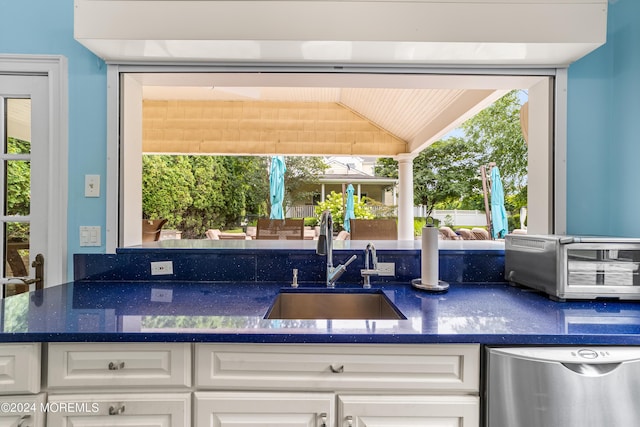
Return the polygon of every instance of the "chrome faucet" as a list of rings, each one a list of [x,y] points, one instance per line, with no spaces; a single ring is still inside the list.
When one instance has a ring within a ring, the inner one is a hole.
[[[335,283],[346,270],[346,267],[358,257],[354,254],[350,259],[346,261],[344,265],[341,264],[335,267],[333,265],[333,223],[331,214],[329,210],[324,210],[321,216],[320,225],[320,231],[316,251],[317,255],[326,255],[327,261],[326,285],[329,289],[335,287]]]
[[[370,277],[373,276],[377,276],[379,273],[378,268],[378,264],[375,245],[370,241],[365,248],[365,268],[361,270],[361,275],[363,278],[363,288],[371,288]],[[370,265],[370,258],[371,260],[371,268]]]

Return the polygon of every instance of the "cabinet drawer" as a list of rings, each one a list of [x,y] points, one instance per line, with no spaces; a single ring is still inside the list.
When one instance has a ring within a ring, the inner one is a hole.
[[[191,383],[191,345],[187,343],[152,344],[142,343],[82,343],[78,344],[62,343],[51,343],[48,347],[48,385],[50,389],[76,387],[86,387],[161,386],[189,387]]]
[[[44,406],[47,396],[43,393],[35,395],[0,396],[0,405],[2,405],[2,409],[0,412],[0,426],[40,427],[45,427],[45,417]]]
[[[340,345],[290,344],[267,345],[231,344],[198,344],[196,348],[196,386],[203,389],[228,389],[345,390],[426,391],[430,390],[468,392],[479,392],[479,345]]]
[[[41,347],[39,343],[30,343],[26,344],[4,344],[0,345],[0,395],[28,393],[37,393],[40,391],[41,373]]]
[[[191,401],[189,393],[120,393],[116,394],[72,394],[50,395],[48,401],[47,426],[72,426],[76,427],[112,426],[191,427]]]

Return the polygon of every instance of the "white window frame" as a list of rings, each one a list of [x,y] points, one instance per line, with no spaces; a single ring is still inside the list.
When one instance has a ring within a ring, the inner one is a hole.
[[[48,139],[49,145],[47,196],[48,213],[47,218],[47,243],[45,265],[45,284],[50,286],[65,283],[67,279],[68,264],[67,225],[68,195],[68,73],[66,57],[58,55],[0,55],[0,74],[23,74],[44,75],[48,77],[49,99],[48,109],[49,119]]]
[[[540,218],[540,225],[535,227],[539,232],[561,234],[566,234],[566,145],[567,72],[565,68],[552,69],[502,68],[483,69],[477,68],[439,68],[419,67],[405,69],[401,67],[386,68],[381,66],[359,67],[351,66],[339,72],[353,73],[424,74],[462,74],[503,76],[518,75],[545,76],[553,77],[552,83],[536,89],[542,93],[546,90],[552,103],[551,112],[548,105],[534,114],[546,115],[552,146],[529,147],[531,161],[531,153],[536,151],[537,160],[546,156],[550,162],[531,162],[529,167],[540,168],[536,174],[545,177],[544,188],[529,197],[529,204],[536,207],[533,214]],[[131,147],[121,147],[120,141],[126,139],[120,127],[120,111],[123,106],[135,109],[142,109],[129,99],[120,99],[121,87],[130,83],[135,91],[135,83],[122,78],[126,73],[197,72],[231,72],[246,73],[266,71],[275,72],[338,72],[333,67],[321,67],[293,65],[203,66],[171,66],[155,64],[142,65],[110,64],[107,69],[107,176],[106,251],[113,254],[118,246],[127,246],[127,235],[136,236],[142,234],[138,229],[120,230],[119,218],[134,210],[141,213],[141,201],[135,201],[142,188],[127,186],[126,191],[120,179],[121,172],[127,175],[141,174],[136,163],[124,164],[130,160],[123,152]],[[531,208],[527,219],[532,222]],[[530,104],[530,115],[536,107]],[[128,202],[133,209],[129,209]]]

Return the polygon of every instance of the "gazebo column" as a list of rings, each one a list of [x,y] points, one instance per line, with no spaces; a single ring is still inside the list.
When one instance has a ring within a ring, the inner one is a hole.
[[[414,203],[413,184],[413,160],[416,155],[406,154],[402,154],[397,157],[398,163],[398,176],[399,180],[398,199],[398,240],[414,240],[414,222],[413,207]]]

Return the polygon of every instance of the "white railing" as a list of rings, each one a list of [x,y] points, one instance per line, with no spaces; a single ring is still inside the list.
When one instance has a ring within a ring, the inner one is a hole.
[[[292,206],[287,208],[285,216],[288,218],[302,218],[315,217],[316,215],[315,210],[315,206],[311,205],[298,205],[296,206]]]
[[[480,210],[434,210],[432,213],[432,217],[439,220],[441,224],[449,223],[453,225],[476,226],[487,226],[487,220],[485,212]]]
[[[484,211],[478,210],[433,210],[432,217],[439,220],[441,224],[450,223],[453,225],[478,226],[486,226],[486,216]],[[287,208],[286,213],[286,218],[301,218],[316,217],[315,206],[309,205],[292,206]],[[422,206],[414,206],[414,217],[426,217],[427,213],[426,207]],[[381,210],[386,208],[379,208],[372,206],[372,211],[375,215],[377,210]]]

